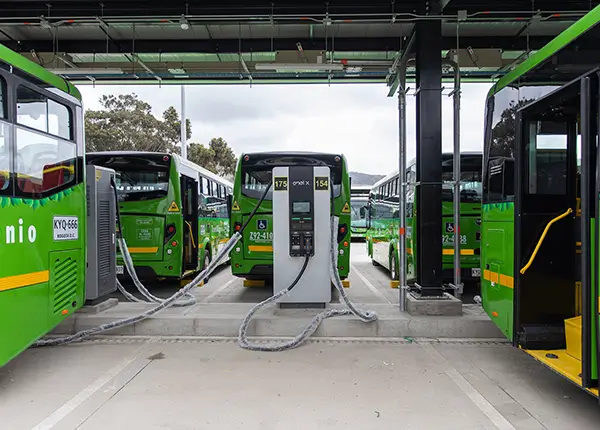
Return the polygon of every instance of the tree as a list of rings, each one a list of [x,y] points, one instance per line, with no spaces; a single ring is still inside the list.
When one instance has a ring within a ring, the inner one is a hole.
[[[499,122],[493,127],[490,153],[494,156],[500,156],[512,158],[514,157],[515,142],[516,136],[516,111],[533,100],[534,99],[523,99],[516,103],[513,101],[510,102],[508,107],[502,112]]]
[[[136,94],[123,94],[118,96],[112,95],[104,95],[99,99],[103,109],[96,111],[88,110],[85,117],[86,137],[86,151],[106,151],[125,150],[179,153],[181,148],[177,146],[180,140],[180,121],[177,111],[171,106],[164,112],[161,119],[154,116],[148,103],[140,100]],[[191,138],[191,123],[187,119],[187,138]]]
[[[190,143],[188,146],[188,159],[220,176],[227,177],[231,177],[234,175],[237,161],[237,158],[233,151],[222,137],[212,138],[207,147],[199,143]]]
[[[215,161],[215,154],[210,147],[206,147],[202,144],[198,143],[189,143],[187,149],[188,159],[193,162],[199,165],[212,172],[216,173]]]

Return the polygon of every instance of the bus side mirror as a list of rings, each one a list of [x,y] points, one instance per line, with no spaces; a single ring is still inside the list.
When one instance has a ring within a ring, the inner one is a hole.
[[[227,210],[228,218],[231,218],[232,208],[232,204],[233,196],[232,194],[228,194],[227,197]]]

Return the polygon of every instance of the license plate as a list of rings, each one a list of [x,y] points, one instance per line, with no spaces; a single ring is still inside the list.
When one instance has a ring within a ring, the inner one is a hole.
[[[122,266],[117,265],[116,268],[116,274],[119,275],[123,275],[124,273],[124,267]]]
[[[481,269],[479,268],[473,268],[472,267],[471,272],[472,277],[480,277],[481,275]]]

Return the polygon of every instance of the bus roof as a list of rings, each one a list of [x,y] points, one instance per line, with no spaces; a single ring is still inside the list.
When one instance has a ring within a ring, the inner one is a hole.
[[[487,96],[488,98],[495,94],[505,87],[516,81],[519,78],[540,64],[577,39],[600,22],[600,5],[598,5],[584,16],[558,35],[547,44],[520,64],[513,70],[505,75],[494,85],[490,89]]]
[[[83,100],[81,94],[75,86],[63,78],[49,71],[43,67],[15,52],[5,46],[0,44],[0,59],[5,63],[21,70],[41,81],[66,93],[74,97],[79,101]]]
[[[371,188],[372,190],[378,187],[399,175],[399,169],[395,169],[394,171],[375,183]],[[463,151],[460,156],[478,156],[482,157],[482,151]],[[443,159],[447,160],[452,158],[453,154],[452,152],[445,152],[441,154]],[[416,158],[412,158],[407,164],[407,167],[411,166],[416,163]]]
[[[184,159],[180,155],[164,152],[136,151],[103,151],[99,152],[90,152],[85,155],[111,155],[133,157],[140,157],[152,155],[153,156],[162,155],[172,157],[177,164],[179,170],[181,171],[181,165],[187,168],[200,173],[204,176],[222,185],[233,188],[233,184],[210,171],[188,160]]]
[[[351,192],[355,192],[355,191],[359,192],[361,191],[370,190],[372,186],[370,185],[352,185],[351,188]]]
[[[253,164],[252,161],[257,161],[260,165],[260,161],[272,158],[283,157],[296,158],[294,157],[303,158],[332,158],[339,156],[343,160],[345,160],[345,156],[342,154],[327,153],[304,151],[274,151],[272,152],[265,152],[243,153],[241,154],[240,158],[244,163],[248,163]],[[244,159],[247,155],[249,157],[249,161],[245,161]]]

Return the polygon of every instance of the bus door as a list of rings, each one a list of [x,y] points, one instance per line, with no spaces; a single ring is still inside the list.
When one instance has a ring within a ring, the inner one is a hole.
[[[181,197],[182,205],[183,227],[184,232],[183,237],[183,271],[196,271],[198,268],[198,187],[198,181],[182,174],[181,179]]]
[[[584,387],[597,386],[597,365],[598,353],[595,341],[598,321],[597,258],[597,234],[591,235],[597,219],[598,195],[596,188],[596,145],[598,102],[598,75],[593,74],[572,82],[518,111],[517,118],[515,221],[515,250],[514,319],[515,343],[564,374],[570,374],[573,369],[581,369],[570,376]]]

